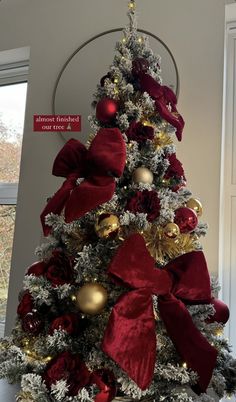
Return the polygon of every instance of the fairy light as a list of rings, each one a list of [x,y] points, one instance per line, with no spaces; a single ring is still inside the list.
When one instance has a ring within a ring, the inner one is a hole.
[[[143,38],[141,37],[138,38],[138,43],[142,44],[141,43],[143,42]]]
[[[216,335],[217,337],[221,337],[223,335],[223,331],[224,330],[221,329],[217,330]]]
[[[136,1],[132,0],[128,3],[128,8],[131,10],[135,10],[136,6],[135,2]]]
[[[44,358],[44,361],[47,363],[51,361],[52,360],[52,356],[48,356]]]
[[[187,363],[185,361],[182,365],[182,367],[186,369],[187,367]]]

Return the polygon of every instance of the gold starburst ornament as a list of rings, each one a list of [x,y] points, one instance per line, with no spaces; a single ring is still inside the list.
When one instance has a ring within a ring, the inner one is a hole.
[[[165,228],[155,225],[151,225],[153,226],[142,234],[146,242],[146,245],[151,255],[157,262],[161,264],[165,264],[167,260],[176,258],[181,255],[198,249],[198,237],[194,234],[187,233],[187,234],[180,233],[177,237],[170,237],[166,236],[165,232]]]
[[[161,149],[166,146],[172,145],[173,143],[173,141],[169,134],[163,131],[156,134],[153,140],[153,143],[157,151]]]

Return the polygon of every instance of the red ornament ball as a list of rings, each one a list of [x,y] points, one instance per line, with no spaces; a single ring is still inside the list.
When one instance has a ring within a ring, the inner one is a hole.
[[[207,319],[207,322],[210,323],[216,322],[226,324],[229,318],[230,314],[228,306],[222,301],[218,299],[213,298],[211,302],[211,304],[213,304],[215,310],[215,314]]]
[[[30,312],[23,317],[22,322],[22,329],[26,332],[34,335],[38,335],[41,331],[43,327],[43,323],[38,314],[34,312]]]
[[[115,118],[116,114],[118,111],[118,102],[114,99],[106,98],[102,98],[98,103],[96,109],[96,116],[99,121],[105,124],[109,123]]]
[[[174,222],[179,226],[181,234],[182,233],[187,233],[193,231],[196,227],[198,223],[198,219],[197,215],[194,210],[191,209],[186,207],[181,207],[175,211],[175,217]]]
[[[140,74],[145,73],[148,71],[149,66],[149,62],[144,58],[137,58],[133,60],[132,65],[132,74],[134,77],[138,77]]]

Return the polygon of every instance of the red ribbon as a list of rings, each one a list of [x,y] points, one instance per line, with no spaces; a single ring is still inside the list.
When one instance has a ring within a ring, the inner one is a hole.
[[[70,222],[81,217],[86,213],[95,208],[99,205],[108,201],[112,198],[115,190],[115,182],[114,177],[120,177],[124,170],[126,155],[126,147],[121,132],[116,128],[105,128],[99,130],[92,142],[89,150],[79,141],[74,139],[70,139],[58,154],[54,162],[52,173],[56,176],[67,177],[61,187],[49,201],[41,215],[41,220],[45,236],[49,234],[50,229],[45,223],[45,218],[48,213],[60,214],[65,207],[65,221]],[[77,185],[77,178],[86,178],[81,184]]]
[[[182,138],[182,134],[185,123],[182,117],[178,112],[176,107],[177,103],[177,99],[175,94],[169,87],[160,85],[154,78],[147,74],[141,74],[139,77],[139,81],[142,92],[147,92],[155,101],[156,109],[160,116],[164,119],[174,127],[176,128],[176,136],[180,142]]]
[[[95,398],[95,402],[109,402],[113,400],[115,398],[116,394],[116,383],[114,375],[110,370],[106,369],[98,369],[91,374],[91,378],[90,380],[91,384],[96,384],[100,391],[96,396]]]
[[[109,267],[108,273],[117,280],[133,289],[120,297],[113,309],[103,339],[102,348],[137,384],[143,390],[149,386],[153,378],[156,355],[156,327],[153,310],[152,295],[158,295],[158,302],[160,314],[169,335],[182,359],[186,362],[188,367],[197,372],[199,376],[198,388],[202,392],[206,390],[210,381],[217,357],[217,350],[211,346],[194,324],[184,302],[196,304],[211,302],[210,280],[204,255],[201,251],[186,254],[177,258],[171,262],[163,269],[156,268],[155,261],[150,255],[142,236],[138,234],[133,234],[120,246]]]

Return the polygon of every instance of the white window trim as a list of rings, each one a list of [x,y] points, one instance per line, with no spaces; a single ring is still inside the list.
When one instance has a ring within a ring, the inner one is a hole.
[[[231,4],[226,7],[225,36],[225,49],[224,72],[224,86],[223,109],[222,147],[221,158],[221,183],[220,206],[220,220],[219,253],[219,279],[221,287],[221,292],[220,296],[230,308],[232,303],[232,296],[231,292],[232,282],[232,260],[231,262],[232,252],[231,226],[232,212],[232,197],[236,197],[236,185],[233,185],[232,180],[233,159],[232,158],[234,124],[234,88],[235,84],[234,61],[235,54],[233,51],[233,43],[236,39],[236,4]],[[230,322],[227,323],[225,333],[232,344],[236,344],[235,339],[231,338],[232,334]]]
[[[225,22],[225,43],[224,66],[224,84],[223,107],[222,141],[221,156],[220,214],[219,249],[219,282],[221,286],[221,291],[219,296],[229,307],[231,311],[235,312],[235,296],[232,291],[235,280],[234,267],[233,269],[234,262],[233,251],[234,247],[232,226],[233,214],[232,202],[236,195],[236,185],[233,184],[233,155],[232,151],[233,147],[234,128],[235,118],[234,113],[235,89],[235,78],[234,65],[235,53],[233,44],[236,43],[236,3],[226,5]],[[225,336],[229,338],[229,342],[233,347],[234,357],[236,353],[236,342],[234,329],[235,323],[235,314],[231,314],[231,318],[227,324],[225,330]],[[236,399],[234,395],[230,400],[235,402]],[[224,398],[220,402],[226,402],[228,398]]]
[[[15,205],[17,201],[18,183],[2,183],[1,181],[0,186],[0,205]]]
[[[0,86],[9,85],[15,85],[13,84],[28,82],[29,64],[29,60],[21,60],[23,61],[12,62],[10,63],[0,64]],[[17,203],[18,183],[0,182],[0,205],[16,205]],[[0,322],[0,337],[4,336],[5,327],[5,323]]]
[[[4,64],[0,64],[0,86],[13,84],[27,82],[28,78],[29,66],[29,60],[25,60],[23,61]]]
[[[22,61],[0,64],[0,87],[6,85],[13,85],[19,83],[23,83],[28,81],[29,64],[29,60],[22,60]],[[17,203],[18,183],[0,182],[0,205],[14,205]]]

